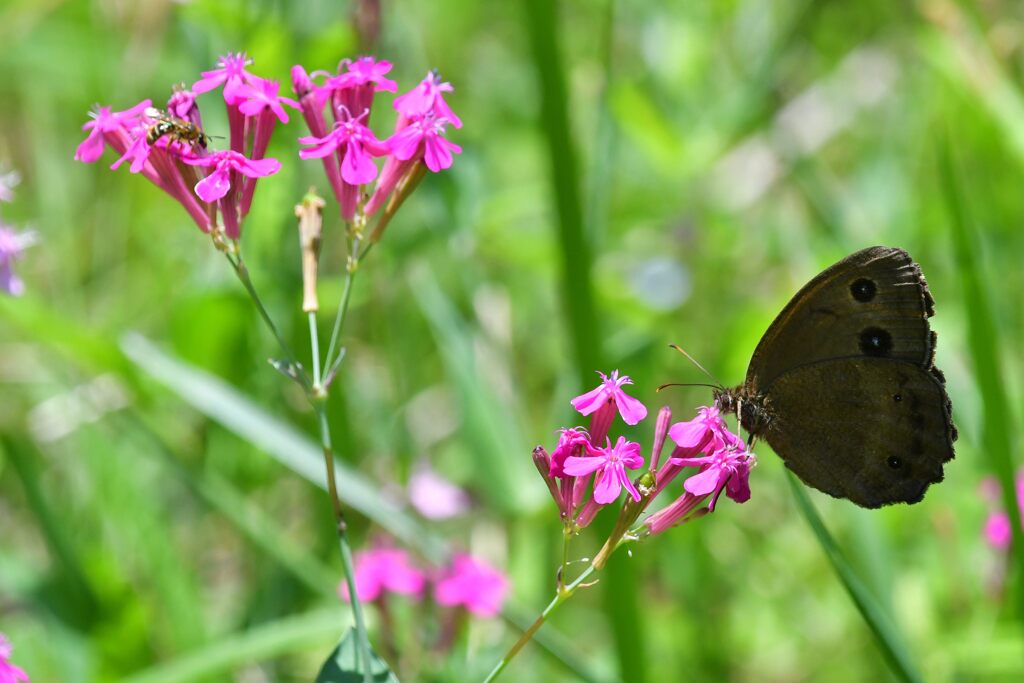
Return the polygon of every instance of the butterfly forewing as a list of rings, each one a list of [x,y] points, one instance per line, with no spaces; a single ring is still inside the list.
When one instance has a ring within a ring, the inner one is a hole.
[[[919,268],[904,250],[886,247],[873,247],[855,253],[824,271],[798,292],[772,323],[754,353],[747,373],[747,389],[755,393],[767,386],[783,374],[802,365],[832,358],[864,356],[904,360],[924,367],[931,366],[935,338],[930,331],[927,318],[932,315],[932,298]]]
[[[767,407],[774,416],[771,427],[762,435],[786,463],[804,482],[834,496],[847,498],[859,505],[872,508],[899,502],[913,503],[921,500],[928,485],[943,480],[943,463],[952,458],[954,434],[947,397],[940,379],[917,365],[899,360],[857,357],[821,361],[784,373],[766,388]]]

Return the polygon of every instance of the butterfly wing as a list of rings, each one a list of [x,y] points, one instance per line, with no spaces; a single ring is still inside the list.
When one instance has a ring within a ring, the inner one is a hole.
[[[899,359],[927,368],[932,364],[935,341],[927,320],[933,313],[933,301],[919,266],[902,249],[878,246],[856,252],[822,272],[798,292],[771,324],[754,353],[748,369],[746,384],[749,393],[756,394],[786,372],[802,365],[828,359],[860,356]]]
[[[871,508],[898,502],[912,503],[920,501],[929,485],[943,480],[943,463],[953,458],[956,432],[951,419],[951,409],[940,372],[898,359],[866,357],[847,357],[806,364],[785,373],[763,389],[765,408],[772,417],[762,436],[805,483],[836,497],[844,497],[859,505]]]

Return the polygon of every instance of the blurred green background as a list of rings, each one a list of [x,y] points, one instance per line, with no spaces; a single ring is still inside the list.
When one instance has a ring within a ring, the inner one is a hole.
[[[595,384],[594,370],[618,368],[635,379],[634,394],[653,410],[667,402],[685,420],[711,396],[700,387],[654,394],[658,383],[704,379],[667,344],[680,343],[728,385],[741,382],[750,353],[775,313],[806,280],[853,250],[878,243],[906,248],[921,264],[937,302],[938,364],[946,373],[960,438],[943,482],[919,504],[868,512],[812,491],[812,498],[860,578],[891,617],[924,681],[1024,680],[1020,601],[1006,588],[1007,558],[984,544],[980,528],[993,505],[979,494],[979,482],[1018,461],[1024,237],[1024,8],[1004,1],[727,2],[383,1],[375,55],[391,60],[403,91],[435,66],[456,89],[449,102],[466,124],[448,135],[465,149],[449,172],[430,176],[404,207],[359,275],[345,341],[349,352],[330,412],[339,456],[378,493],[402,505],[405,481],[421,459],[473,493],[474,513],[441,524],[416,520],[412,510],[376,508],[379,521],[402,527],[428,556],[439,540],[482,556],[511,574],[513,618],[531,619],[550,598],[561,537],[557,513],[529,459],[533,444],[554,445],[556,428],[578,422],[567,401]],[[71,160],[94,102],[124,109],[144,98],[164,102],[173,83],[192,83],[225,52],[243,50],[255,58],[254,73],[288,83],[291,64],[325,70],[361,52],[350,4],[326,2],[4,0],[0,13],[0,162],[24,176],[3,219],[38,231],[42,241],[19,263],[28,291],[22,299],[0,298],[0,626],[34,681],[310,681],[348,618],[333,593],[340,571],[326,494],[302,476],[305,455],[316,429],[304,397],[265,363],[277,351],[223,258],[170,199],[125,168],[111,173],[112,152],[91,167]],[[599,586],[574,598],[511,666],[506,680],[865,681],[892,677],[882,654],[793,501],[780,460],[762,445],[749,504],[732,505],[616,557]],[[285,168],[259,186],[242,244],[255,281],[294,347],[308,349],[293,206],[312,183],[326,189],[320,163],[297,161],[300,116],[270,143]],[[406,680],[479,680],[518,635],[506,622],[474,619],[447,657],[425,658]],[[331,203],[322,264],[321,301],[329,312],[341,296],[343,242]],[[207,133],[227,135],[218,93],[200,99]],[[354,515],[357,548],[382,535],[382,525]],[[399,615],[406,633],[433,622],[406,605]],[[579,557],[595,551],[601,538],[592,528],[574,545]],[[625,433],[649,445],[653,419]],[[381,138],[392,122],[387,104],[374,113]]]

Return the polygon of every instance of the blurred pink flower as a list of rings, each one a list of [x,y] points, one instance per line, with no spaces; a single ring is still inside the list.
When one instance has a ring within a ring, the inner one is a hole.
[[[0,202],[12,202],[14,197],[13,189],[20,181],[20,176],[18,172],[14,171],[10,171],[5,173],[0,174]]]
[[[595,502],[602,505],[615,502],[624,486],[635,501],[639,501],[641,497],[626,473],[624,468],[637,469],[643,466],[644,460],[640,454],[641,450],[639,443],[630,442],[620,435],[614,447],[609,443],[605,448],[595,449],[597,454],[584,457],[571,456],[566,458],[563,469],[566,474],[579,477],[597,472],[594,483],[593,497]]]
[[[606,404],[614,403],[623,420],[630,425],[635,425],[645,418],[647,414],[647,409],[640,401],[627,395],[621,387],[634,382],[627,376],[619,377],[618,370],[614,370],[610,377],[598,372],[602,379],[602,384],[593,390],[572,399],[571,403],[583,416],[590,415]]]
[[[14,296],[20,296],[24,291],[24,285],[21,279],[14,273],[13,266],[15,261],[21,258],[23,251],[36,242],[36,233],[29,231],[17,232],[11,227],[0,222],[0,290]]]
[[[0,683],[17,683],[26,682],[30,680],[25,671],[11,663],[10,659],[13,648],[5,635],[0,632]]]
[[[356,553],[354,570],[357,595],[361,601],[375,601],[385,592],[416,596],[421,595],[426,584],[425,574],[411,563],[408,553],[403,549],[383,547]],[[339,594],[346,602],[349,598],[347,585],[343,582],[339,585]]]
[[[1012,527],[1010,518],[1004,510],[997,510],[989,514],[983,526],[983,537],[988,544],[996,549],[1003,550],[1009,548],[1012,538]],[[993,477],[988,477],[981,482],[979,493],[991,502],[1001,506],[1002,500],[1002,490],[998,480]],[[1024,524],[1024,471],[1019,471],[1015,479],[1016,497],[1022,524]]]
[[[462,489],[442,477],[427,465],[421,465],[415,469],[408,483],[408,494],[410,502],[417,511],[426,518],[434,520],[448,519],[463,513],[469,509],[469,497]]]
[[[491,567],[482,561],[465,554],[461,554],[454,557],[451,565],[436,583],[434,589],[434,596],[437,603],[446,606],[464,606],[471,614],[488,617],[499,614],[510,586],[508,578],[501,572]]]
[[[462,128],[461,119],[452,111],[443,98],[443,93],[453,91],[453,87],[448,82],[442,82],[437,71],[432,71],[411,91],[397,97],[394,101],[393,106],[403,116],[411,118],[432,113],[438,118],[443,118],[450,122],[456,128]]]

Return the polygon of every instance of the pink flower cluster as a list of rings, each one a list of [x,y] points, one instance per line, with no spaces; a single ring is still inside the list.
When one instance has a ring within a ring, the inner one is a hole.
[[[603,382],[595,389],[573,399],[572,404],[581,414],[592,416],[589,432],[579,427],[562,429],[556,449],[549,455],[541,445],[534,449],[534,460],[554,499],[564,522],[580,528],[588,525],[603,506],[616,502],[624,487],[634,503],[641,504],[637,515],[687,467],[697,468],[697,472],[685,480],[682,493],[673,502],[643,521],[648,531],[654,535],[684,520],[710,498],[704,511],[713,511],[722,492],[740,504],[750,498],[749,472],[756,460],[740,438],[729,431],[716,408],[701,408],[697,417],[691,421],[671,424],[671,409],[663,407],[657,416],[651,460],[647,475],[636,480],[644,483],[641,491],[625,470],[638,470],[645,466],[640,445],[619,436],[613,446],[607,435],[617,413],[629,425],[637,424],[647,416],[647,409],[641,402],[625,393],[623,386],[633,383],[615,370],[609,377],[599,372]],[[671,438],[676,446],[669,459],[659,469],[659,463],[666,437]]]
[[[336,75],[317,71],[312,75],[324,78],[322,85],[317,85],[303,67],[296,65],[292,70],[293,87],[311,135],[298,140],[308,147],[300,152],[302,159],[321,158],[331,187],[340,206],[342,218],[351,222],[364,200],[363,215],[369,218],[383,207],[397,187],[413,177],[418,168],[424,166],[432,172],[438,172],[452,166],[452,153],[461,153],[461,148],[444,137],[447,126],[461,127],[461,120],[453,113],[442,95],[453,90],[450,84],[441,82],[436,72],[430,72],[414,90],[394,98],[393,107],[399,113],[393,134],[382,142],[369,127],[369,118],[375,94],[379,92],[397,92],[397,83],[385,76],[393,69],[390,62],[363,57],[354,61],[342,60]],[[372,157],[386,157],[378,182],[369,199],[362,189],[379,177]]]
[[[130,171],[143,175],[182,204],[201,230],[209,233],[221,226],[227,239],[239,239],[242,221],[250,210],[257,179],[278,173],[280,161],[264,156],[276,126],[290,121],[286,107],[300,110],[312,134],[298,140],[309,148],[300,151],[300,158],[322,158],[329,181],[345,220],[352,220],[361,205],[366,217],[381,209],[393,192],[424,166],[436,172],[449,167],[460,148],[443,137],[448,124],[459,127],[462,123],[451,111],[441,95],[453,89],[431,72],[417,88],[395,99],[394,105],[399,113],[394,135],[381,142],[367,126],[375,92],[397,92],[397,83],[385,77],[392,64],[369,57],[341,61],[337,75],[313,72],[326,80],[317,86],[301,65],[293,66],[292,79],[298,101],[279,95],[280,83],[254,75],[246,69],[253,62],[242,53],[222,56],[217,69],[205,71],[190,89],[176,89],[166,104],[166,113],[154,108],[148,99],[120,113],[100,106],[82,128],[90,133],[76,150],[75,159],[88,163],[96,162],[108,145],[120,156],[111,166],[113,170],[128,160]],[[196,96],[221,87],[229,126],[228,150],[209,149]],[[363,191],[379,175],[373,157],[388,157],[372,197]],[[330,113],[330,127],[324,114],[325,105]]]
[[[14,273],[14,262],[20,259],[25,249],[34,244],[36,240],[35,233],[31,231],[17,231],[15,227],[7,224],[0,217],[0,290],[14,296],[20,296],[24,291],[24,285],[21,279]],[[12,201],[14,196],[13,191],[14,186],[19,182],[19,175],[12,171],[0,175],[0,203]]]
[[[20,683],[30,681],[29,677],[25,671],[11,663],[10,659],[13,648],[4,634],[0,633],[0,683]]]
[[[411,596],[418,599],[424,595],[429,583],[433,584],[432,596],[437,604],[447,607],[462,607],[475,616],[488,617],[499,614],[510,585],[506,576],[481,560],[465,554],[456,554],[446,569],[432,574],[415,566],[406,550],[390,547],[382,547],[357,553],[355,559],[355,585],[360,601],[374,602],[387,593]],[[343,584],[338,588],[342,599],[348,600],[348,587]]]

